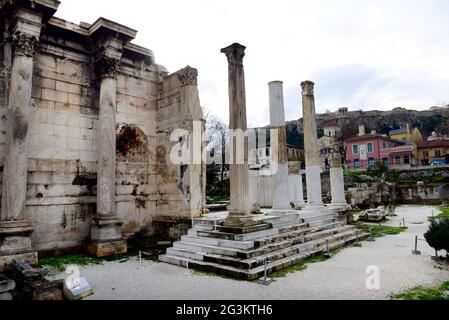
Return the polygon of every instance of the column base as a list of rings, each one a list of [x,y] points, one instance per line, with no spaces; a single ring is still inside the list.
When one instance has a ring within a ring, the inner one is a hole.
[[[228,218],[223,222],[223,226],[226,227],[238,228],[241,227],[249,227],[257,225],[261,224],[260,223],[259,221],[255,221],[251,215],[247,215],[235,214],[230,213]]]
[[[306,207],[308,205],[304,202],[300,202],[298,203],[293,203],[295,204],[295,208],[298,209],[302,209]]]
[[[33,232],[33,227],[25,220],[18,221],[4,221],[0,222],[0,272],[15,259],[19,259],[32,265],[36,265],[38,262],[38,254],[32,247],[31,235]]]
[[[351,206],[349,204],[345,203],[333,203],[328,206],[328,207],[330,210],[347,211],[351,210]]]
[[[6,268],[7,266],[13,262],[13,260],[17,259],[27,263],[35,267],[38,263],[38,253],[36,252],[28,252],[30,253],[25,253],[9,255],[0,255],[0,272],[3,272]]]
[[[122,222],[117,218],[115,214],[98,214],[94,219],[91,229],[91,241],[87,246],[87,250],[88,254],[94,257],[99,258],[123,254],[127,253],[127,242],[122,238],[121,231]]]
[[[101,258],[125,254],[127,253],[127,243],[124,239],[119,241],[108,242],[100,243],[89,243],[87,246],[87,251],[90,256],[97,258]]]

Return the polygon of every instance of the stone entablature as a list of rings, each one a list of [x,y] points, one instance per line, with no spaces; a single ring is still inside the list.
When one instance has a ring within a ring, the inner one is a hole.
[[[157,151],[159,146],[168,144],[169,136],[157,133],[170,122],[170,129],[193,119],[202,119],[197,86],[197,71],[190,67],[184,79],[187,85],[183,87],[180,83],[174,88],[167,88],[163,85],[180,74],[170,76],[164,67],[156,64],[153,52],[130,42],[138,32],[102,17],[91,25],[84,23],[77,25],[53,16],[59,1],[37,0],[34,8],[25,0],[13,6],[10,1],[0,1],[2,21],[0,41],[0,192],[4,189],[4,167],[6,152],[8,114],[13,58],[18,55],[26,57],[33,55],[30,102],[26,109],[29,113],[26,139],[27,155],[26,168],[25,209],[24,216],[35,231],[30,235],[35,250],[56,252],[82,247],[90,236],[91,222],[95,215],[98,190],[97,179],[99,142],[98,137],[101,84],[104,79],[111,80],[115,83],[115,89],[107,84],[108,94],[112,94],[116,99],[112,114],[115,118],[109,130],[126,141],[132,141],[132,146],[118,151],[114,141],[107,151],[116,157],[115,182],[115,213],[122,224],[121,233],[125,238],[139,233],[150,234],[152,230],[152,218],[157,215],[190,216],[190,210],[178,210],[180,202],[190,203],[193,196],[196,206],[202,206],[202,192],[199,199],[177,187],[184,178],[180,166],[174,168],[169,181],[161,180],[161,173],[167,167],[166,158],[161,158]],[[15,38],[11,37],[11,16],[18,7],[29,20],[21,19],[21,26],[32,19],[29,37],[17,33]],[[163,111],[157,105],[170,95],[178,96],[177,100],[183,104],[182,114],[172,113],[162,116]],[[190,173],[190,180],[203,181],[202,169],[201,165]],[[36,29],[37,22],[40,18],[46,28]],[[203,184],[198,182],[198,188],[204,188]],[[203,209],[196,209],[196,214]]]

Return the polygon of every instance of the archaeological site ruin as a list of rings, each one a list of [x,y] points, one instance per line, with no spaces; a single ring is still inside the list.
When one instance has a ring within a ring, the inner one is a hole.
[[[138,31],[102,18],[91,24],[83,23],[79,25],[54,17],[59,5],[57,0],[14,1],[2,0],[0,4],[1,25],[0,66],[0,171],[1,203],[0,226],[0,269],[17,258],[35,265],[39,256],[81,251],[100,258],[127,252],[127,239],[137,236],[144,237],[158,232],[177,233],[176,227],[192,217],[200,217],[204,198],[204,166],[188,164],[174,165],[169,161],[169,151],[178,141],[170,141],[170,135],[174,129],[193,130],[193,122],[202,120],[197,85],[197,69],[187,67],[170,75],[163,66],[157,64],[153,52],[132,42]]]
[[[271,146],[276,160],[270,173],[271,187],[261,193],[259,187],[265,178],[261,171],[250,171],[246,151],[241,163],[230,163],[230,201],[228,211],[212,217],[205,215],[205,167],[202,143],[195,143],[195,136],[201,140],[204,123],[197,85],[197,70],[188,66],[172,74],[156,62],[153,52],[133,43],[137,31],[101,17],[93,24],[82,23],[78,25],[55,17],[59,2],[55,0],[5,1],[1,2],[2,25],[0,90],[1,102],[1,161],[0,270],[17,259],[35,266],[39,257],[81,251],[98,258],[124,254],[127,250],[127,241],[135,237],[162,236],[178,241],[159,260],[181,266],[189,266],[249,280],[261,277],[267,269],[271,272],[290,266],[308,257],[343,246],[364,236],[363,232],[348,224],[350,206],[346,203],[341,159],[335,155],[331,171],[332,202],[324,205],[321,187],[321,169],[317,129],[313,82],[305,80],[297,90],[303,100],[307,202],[303,194],[303,175],[299,163],[288,163],[283,82],[269,82]],[[229,67],[230,130],[246,131],[247,127],[244,65],[245,47],[236,43],[220,51],[227,56]],[[270,192],[270,208],[255,216],[253,208],[261,208],[262,193]],[[230,152],[233,160],[239,157],[239,143],[232,143]],[[173,132],[181,129],[186,133],[173,139]],[[187,160],[173,162],[173,149],[176,155]],[[199,156],[200,161],[188,161]]]

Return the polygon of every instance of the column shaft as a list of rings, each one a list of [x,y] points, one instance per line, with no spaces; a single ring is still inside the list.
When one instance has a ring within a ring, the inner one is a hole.
[[[97,212],[93,220],[91,231],[91,241],[87,249],[90,254],[97,257],[103,257],[126,253],[127,249],[126,241],[123,240],[121,233],[121,227],[123,223],[117,218],[115,198],[116,200],[116,124],[115,115],[116,109],[117,83],[116,78],[117,70],[120,60],[116,57],[111,57],[103,56],[96,63],[97,71],[101,79],[99,109],[99,116],[97,133],[98,145],[97,182]]]
[[[271,140],[271,147],[274,157],[271,166],[273,181],[272,185],[273,203],[273,209],[282,210],[286,210],[291,209],[289,197],[288,174],[287,144],[286,139],[286,128],[283,89],[283,84],[280,80],[269,83],[270,119],[272,133],[277,132]]]
[[[310,206],[322,206],[321,170],[320,153],[318,140],[316,116],[314,92],[314,82],[307,81],[302,83],[303,107],[304,135],[305,151],[306,173],[307,192],[308,204]]]
[[[28,170],[28,154],[27,150],[29,119],[29,111],[31,100],[33,69],[33,57],[38,44],[37,32],[32,35],[16,31],[13,36],[14,55],[11,72],[9,98],[9,106],[7,124],[5,156],[5,160],[3,172],[2,197],[2,206],[0,216],[0,270],[15,258],[19,258],[32,264],[37,263],[37,254],[32,247],[31,236],[33,229],[25,217],[26,209],[27,176]]]
[[[237,141],[231,142],[231,153],[232,163],[230,163],[230,204],[229,217],[225,224],[227,226],[239,227],[254,224],[250,212],[249,185],[249,172],[247,142]],[[229,128],[234,131],[240,130],[244,133],[247,129],[246,99],[245,86],[245,77],[243,63],[243,59],[245,55],[245,47],[239,44],[234,44],[220,51],[227,55],[228,61],[229,82],[230,122]],[[237,154],[242,154],[243,151],[244,159],[243,163],[238,163]]]

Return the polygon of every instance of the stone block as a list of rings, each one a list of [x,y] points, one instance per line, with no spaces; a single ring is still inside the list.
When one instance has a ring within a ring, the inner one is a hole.
[[[3,293],[0,293],[0,301],[12,301],[13,299],[13,297],[11,293],[7,292]]]
[[[102,258],[112,256],[125,254],[127,251],[127,245],[126,241],[122,240],[122,241],[111,242],[107,243],[91,243],[87,245],[87,250],[88,254],[94,257],[98,258]]]
[[[5,270],[6,266],[10,264],[16,259],[23,261],[31,265],[37,265],[38,263],[38,253],[36,252],[30,252],[32,253],[27,253],[12,255],[4,256],[0,256],[0,272],[2,272]]]
[[[134,188],[134,186],[132,185],[117,185],[116,188],[116,194],[119,195],[129,195],[133,194]]]
[[[67,83],[68,82],[57,81],[56,84],[56,91],[61,91],[70,93],[78,95],[82,94],[81,93],[81,86],[77,84]]]

